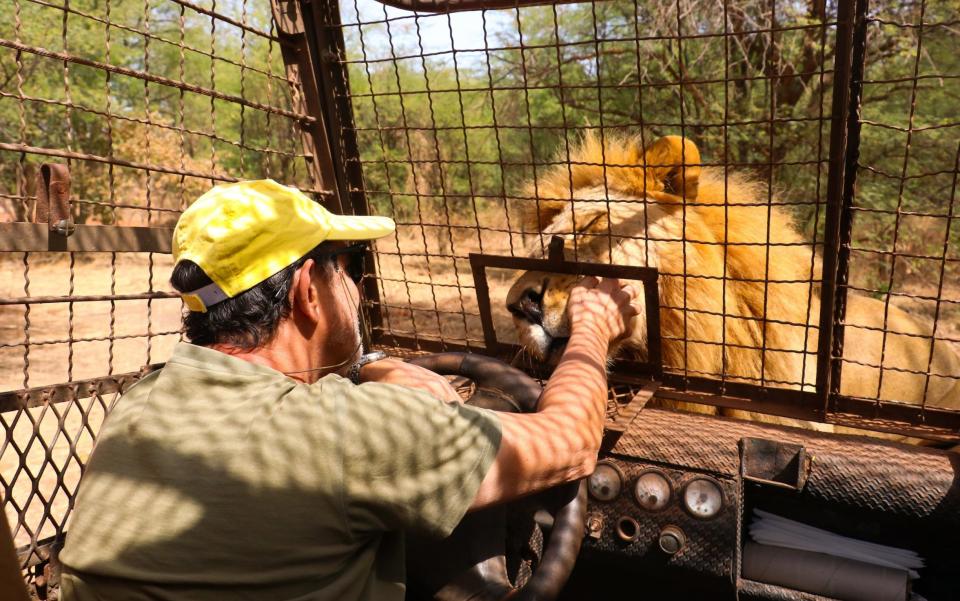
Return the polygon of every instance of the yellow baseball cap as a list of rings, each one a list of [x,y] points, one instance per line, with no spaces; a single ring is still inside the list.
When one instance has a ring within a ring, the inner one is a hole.
[[[189,260],[197,264],[214,283],[181,295],[191,311],[205,312],[212,305],[250,289],[298,260],[324,241],[371,240],[386,236],[395,230],[395,222],[388,217],[335,215],[294,188],[266,179],[218,185],[201,196],[182,213],[174,229],[172,247],[174,262]]]

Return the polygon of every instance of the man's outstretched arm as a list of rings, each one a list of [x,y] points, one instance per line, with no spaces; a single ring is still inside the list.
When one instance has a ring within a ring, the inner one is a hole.
[[[445,402],[463,402],[456,391],[445,377],[419,366],[394,358],[387,358],[364,365],[359,375],[362,382],[376,382],[401,385],[406,387],[420,389]]]
[[[617,280],[588,278],[572,290],[567,309],[571,325],[571,336],[561,360],[545,388],[538,412],[534,414],[498,414],[502,428],[502,438],[496,458],[481,484],[471,508],[475,509],[512,499],[589,475],[594,469],[601,440],[607,394],[606,357],[610,342],[623,334],[630,319],[637,312],[630,304],[636,293],[630,286],[621,287]]]

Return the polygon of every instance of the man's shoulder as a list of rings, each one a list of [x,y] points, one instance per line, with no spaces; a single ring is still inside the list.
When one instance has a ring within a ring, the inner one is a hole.
[[[152,390],[161,376],[163,369],[162,366],[139,378],[129,386],[123,387],[121,384],[120,392],[108,408],[110,412],[111,416],[119,415],[123,413],[124,409],[143,401],[149,397]],[[111,421],[119,418],[113,417],[112,416]]]
[[[357,385],[341,378],[336,393],[332,395],[334,403],[341,402],[341,418],[348,422],[379,423],[392,430],[407,429],[411,431],[424,430],[450,430],[479,428],[486,431],[499,433],[500,423],[493,411],[460,403],[443,401],[422,389],[386,382],[365,382]]]
[[[154,386],[164,370],[165,366],[161,366],[154,369],[142,376],[128,388],[122,392],[125,395],[135,392],[139,394],[147,393]]]

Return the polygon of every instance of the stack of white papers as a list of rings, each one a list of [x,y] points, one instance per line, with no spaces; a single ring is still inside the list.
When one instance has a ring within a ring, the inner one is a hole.
[[[924,561],[915,551],[872,543],[840,535],[757,509],[754,512],[754,519],[749,527],[749,533],[757,543],[831,555],[886,567],[906,570],[912,579],[919,578],[918,570],[924,566]]]

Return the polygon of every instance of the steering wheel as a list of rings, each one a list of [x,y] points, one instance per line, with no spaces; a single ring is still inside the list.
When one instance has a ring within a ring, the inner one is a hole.
[[[468,513],[449,537],[441,540],[408,536],[407,545],[408,582],[411,590],[420,591],[438,601],[500,601],[504,599],[530,601],[550,601],[556,598],[572,572],[584,535],[587,508],[585,483],[581,481],[561,485],[528,498]],[[498,360],[481,355],[461,353],[442,353],[413,358],[409,362],[440,374],[462,376],[472,381],[475,388],[466,404],[497,411],[530,413],[536,411],[542,388],[537,382],[523,372]],[[507,519],[512,510],[518,509],[532,519],[531,501],[540,505],[553,517],[553,525],[537,566],[524,582],[520,574],[512,584],[507,566],[514,559],[507,550],[510,526],[516,521]]]

